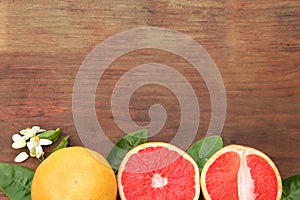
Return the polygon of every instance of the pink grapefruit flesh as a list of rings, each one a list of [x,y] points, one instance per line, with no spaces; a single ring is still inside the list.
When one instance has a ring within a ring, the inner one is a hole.
[[[158,142],[152,142],[143,144],[131,150],[124,158],[120,166],[118,174],[118,183],[119,193],[122,200],[139,200],[143,199],[152,200],[162,200],[166,199],[179,200],[198,200],[200,193],[200,189],[199,170],[197,165],[189,155],[175,146],[166,143]]]
[[[281,178],[275,165],[270,158],[258,150],[248,147],[237,145],[230,145],[225,147],[212,156],[207,162],[203,168],[201,175],[201,186],[204,197],[207,200],[222,200],[226,199],[235,200],[280,200],[282,191]]]

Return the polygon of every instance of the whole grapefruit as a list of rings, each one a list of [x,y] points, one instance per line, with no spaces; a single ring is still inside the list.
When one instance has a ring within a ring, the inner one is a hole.
[[[61,149],[53,153],[38,166],[33,178],[31,192],[32,200],[100,200],[115,200],[117,195],[117,187],[115,175],[111,167],[104,157],[96,152],[83,147],[75,146],[77,147],[69,147]]]

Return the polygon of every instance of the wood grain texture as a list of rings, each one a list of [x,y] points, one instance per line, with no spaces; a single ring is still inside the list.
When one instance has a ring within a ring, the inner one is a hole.
[[[71,135],[70,145],[82,145],[74,124],[72,110],[72,100],[73,84],[78,70],[83,60],[94,47],[109,37],[120,32],[134,28],[151,26],[167,28],[178,31],[194,39],[204,47],[214,60],[222,75],[227,95],[227,115],[222,135],[226,144],[236,143],[250,146],[260,149],[270,156],[277,165],[283,178],[300,172],[300,156],[299,152],[300,136],[300,1],[257,1],[196,1],[169,0],[155,1],[106,1],[102,0],[72,1],[35,1],[4,1],[0,4],[0,158],[0,162],[11,162],[19,151],[11,149],[11,135],[26,127],[38,125],[46,129],[62,128],[64,135]],[[205,82],[194,70],[193,66],[178,56],[164,51],[152,49],[131,52],[117,59],[105,72],[97,87],[95,107],[99,121],[108,138],[115,142],[124,134],[114,122],[110,105],[111,92],[119,78],[134,66],[149,62],[163,63],[181,72],[192,85],[198,97],[201,113],[199,130],[195,140],[205,136],[210,118],[210,101]],[[162,103],[168,112],[168,120],[162,131],[150,139],[170,141],[176,133],[180,122],[180,108],[174,94],[163,87],[156,85],[147,85],[137,90],[131,99],[130,110],[132,118],[140,125],[146,125],[149,121],[148,110],[153,103]],[[21,164],[35,169],[38,165],[38,161],[31,159]],[[5,199],[4,195],[0,193],[0,199]]]

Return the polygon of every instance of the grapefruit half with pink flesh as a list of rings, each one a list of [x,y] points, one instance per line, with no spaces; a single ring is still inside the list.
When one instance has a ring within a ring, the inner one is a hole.
[[[144,199],[151,200],[164,200],[168,199],[173,200],[198,200],[200,193],[199,169],[196,163],[187,153],[173,145],[161,142],[148,142],[150,143],[145,143],[134,148],[126,154],[120,166],[117,177],[119,193],[122,200],[140,200]]]
[[[205,200],[223,200],[227,199],[234,200],[280,200],[282,191],[282,184],[280,175],[277,168],[270,158],[260,151],[253,148],[237,145],[229,145],[216,152],[206,163],[203,168],[201,175],[201,187]]]

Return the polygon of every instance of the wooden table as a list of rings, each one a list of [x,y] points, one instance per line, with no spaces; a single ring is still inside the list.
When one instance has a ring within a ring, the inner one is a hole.
[[[233,143],[247,145],[260,149],[270,156],[277,165],[283,178],[300,173],[300,58],[300,1],[185,1],[178,0],[150,1],[98,1],[94,0],[82,1],[13,1],[3,0],[0,5],[0,138],[0,162],[13,163],[14,156],[20,151],[11,149],[11,135],[26,127],[38,125],[46,129],[62,128],[64,135],[71,135],[70,145],[83,145],[78,135],[73,118],[72,105],[73,84],[82,62],[92,49],[111,36],[130,29],[144,27],[159,27],[178,31],[196,41],[204,47],[216,64],[222,76],[227,96],[227,113],[222,135],[225,145]],[[204,136],[208,129],[211,113],[210,97],[204,79],[196,73],[192,65],[178,55],[158,49],[144,49],[131,52],[116,59],[102,75],[95,94],[95,107],[99,123],[107,137],[114,143],[125,133],[116,125],[111,111],[110,100],[113,88],[122,75],[136,66],[149,62],[162,63],[180,72],[190,83],[197,95],[201,113],[199,127],[195,140]],[[150,121],[148,114],[149,107],[157,102],[166,107],[168,119],[162,130],[149,140],[171,141],[176,133],[180,123],[180,107],[175,95],[166,88],[155,84],[149,84],[138,89],[133,95],[130,102],[131,118],[143,127]],[[35,169],[39,162],[33,158],[21,164]],[[4,195],[0,195],[0,199],[5,199]],[[165,76],[172,82],[172,77]]]

